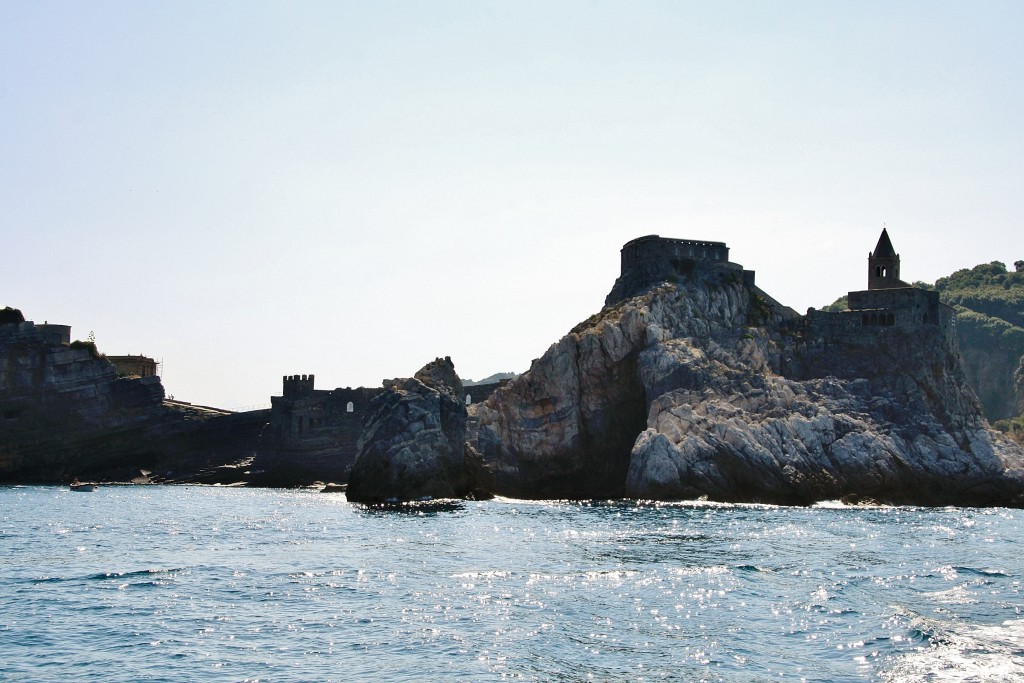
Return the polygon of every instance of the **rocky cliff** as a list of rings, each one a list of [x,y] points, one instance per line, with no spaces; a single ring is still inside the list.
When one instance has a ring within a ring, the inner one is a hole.
[[[463,399],[464,389],[450,358],[439,358],[424,367],[412,378],[398,379],[385,382],[383,391],[372,399],[359,442],[358,451],[349,479],[347,494],[350,501],[372,503],[448,498],[489,497],[493,488],[489,475],[481,458],[466,441],[467,408]]]
[[[963,367],[968,381],[980,398],[986,417],[993,422],[1024,414],[1024,328],[1024,262],[1017,261],[1015,271],[1010,272],[1002,262],[995,261],[968,269],[963,269],[936,281],[935,286],[945,302],[956,307],[958,314],[957,330]]]
[[[10,319],[0,323],[0,481],[40,482],[49,483],[67,481],[74,477],[129,481],[139,475],[139,469],[160,470],[161,475],[189,479],[201,470],[250,455],[261,423],[241,414],[208,419],[165,407],[163,388],[158,377],[122,378],[90,343],[77,343],[69,346],[47,340],[32,322]]]
[[[867,333],[820,337],[770,307],[742,282],[698,278],[675,284],[666,283],[603,310],[555,344],[524,373],[477,407],[474,443],[496,470],[499,493],[528,497],[626,496],[663,499],[711,498],[716,500],[800,503],[840,498],[928,504],[1022,504],[1024,458],[1021,449],[987,427],[976,398],[964,383],[952,334],[942,328],[873,328]]]

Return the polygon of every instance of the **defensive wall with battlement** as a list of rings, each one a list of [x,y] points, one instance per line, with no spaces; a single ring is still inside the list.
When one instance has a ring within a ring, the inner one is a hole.
[[[259,451],[262,468],[286,462],[293,467],[302,467],[332,481],[345,482],[358,450],[358,444],[369,404],[384,388],[349,387],[330,390],[315,389],[315,374],[283,376],[282,396],[271,396],[270,422],[261,439]],[[508,380],[464,387],[463,399],[467,405],[484,400]]]

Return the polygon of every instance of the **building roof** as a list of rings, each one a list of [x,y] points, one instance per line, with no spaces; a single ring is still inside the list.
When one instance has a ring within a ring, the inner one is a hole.
[[[883,230],[872,254],[873,258],[889,258],[897,256],[890,239],[885,228]]]

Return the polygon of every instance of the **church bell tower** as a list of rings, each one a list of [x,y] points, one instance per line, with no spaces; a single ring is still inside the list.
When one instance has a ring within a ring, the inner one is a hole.
[[[900,279],[900,257],[895,251],[885,228],[884,228],[873,252],[868,255],[869,265],[868,290],[899,288],[906,286]]]

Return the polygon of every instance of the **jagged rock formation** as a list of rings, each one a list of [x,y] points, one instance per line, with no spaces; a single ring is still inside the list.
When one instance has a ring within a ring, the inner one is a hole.
[[[6,323],[0,321],[0,481],[61,482],[75,477],[130,481],[143,469],[185,479],[203,469],[244,457],[244,449],[255,446],[255,436],[263,424],[243,414],[207,419],[164,406],[164,391],[158,377],[119,378],[115,369],[88,343],[76,343],[69,346],[47,339],[33,322],[20,321],[8,315]]]
[[[433,361],[410,378],[392,380],[384,383],[384,390],[372,399],[349,480],[347,494],[350,501],[373,503],[431,498],[490,497],[493,487],[482,459],[466,442],[467,409],[463,399],[464,389],[449,357]]]
[[[476,408],[479,427],[474,442],[496,470],[499,493],[527,497],[625,496],[682,500],[704,496],[717,500],[798,503],[840,498],[928,504],[1024,504],[1024,455],[1019,448],[988,428],[958,366],[953,335],[941,325],[877,326],[825,333],[769,307],[743,282],[696,277],[679,284],[666,283],[603,310],[554,345],[523,374]]]
[[[314,374],[283,376],[282,396],[273,396],[270,423],[261,435],[249,483],[254,485],[287,487],[308,485],[317,481],[341,484],[347,482],[356,456],[372,400],[385,389],[379,387],[338,388],[331,390],[316,389]],[[503,382],[500,380],[463,386],[463,399],[466,404],[483,401]]]

